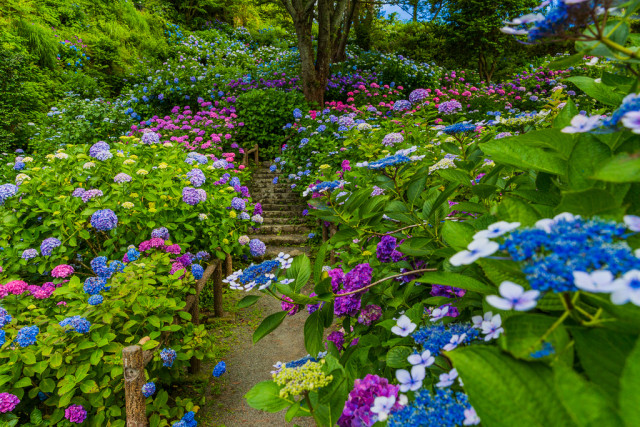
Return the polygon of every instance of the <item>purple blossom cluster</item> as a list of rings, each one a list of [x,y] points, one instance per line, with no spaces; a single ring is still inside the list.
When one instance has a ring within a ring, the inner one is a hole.
[[[387,263],[392,261],[394,262],[398,262],[403,258],[403,254],[396,249],[398,246],[397,240],[395,237],[386,235],[388,236],[383,236],[377,246],[376,256],[380,262]]]
[[[376,375],[368,374],[362,379],[356,379],[354,383],[354,387],[350,393],[338,422],[338,426],[342,427],[365,426],[369,427],[376,423],[377,419],[377,415],[371,411],[376,397],[398,397],[399,386],[389,384],[387,379]],[[398,410],[403,407],[397,402],[393,406],[392,411]]]
[[[82,405],[72,405],[65,409],[65,418],[72,423],[82,424],[85,420],[87,416],[87,412]]]
[[[91,225],[98,230],[103,231],[108,231],[114,229],[118,224],[118,218],[116,214],[110,209],[104,209],[96,211],[92,216],[91,219]]]
[[[346,274],[339,268],[329,271],[329,275],[332,279],[332,286],[333,292],[339,295],[356,291],[370,284],[371,282],[373,270],[368,263],[364,263],[358,265]],[[334,306],[334,314],[339,317],[344,316],[356,316],[360,310],[361,306],[361,292],[348,295],[335,297]]]
[[[195,187],[200,187],[205,183],[206,179],[205,175],[204,174],[200,169],[195,168],[193,169],[187,173],[187,177],[192,185]]]
[[[51,237],[46,239],[41,243],[40,250],[42,255],[45,256],[50,256],[55,248],[61,246],[61,241],[56,238]]]

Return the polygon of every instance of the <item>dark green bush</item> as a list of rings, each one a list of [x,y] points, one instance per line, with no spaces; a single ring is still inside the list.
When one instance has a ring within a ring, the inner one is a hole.
[[[283,124],[293,120],[292,111],[297,107],[304,110],[305,100],[301,92],[286,92],[275,89],[266,89],[250,91],[239,96],[236,102],[238,121],[245,124],[237,130],[241,140],[248,146],[258,142],[260,147],[267,147],[271,145],[279,145],[286,135],[282,128]]]

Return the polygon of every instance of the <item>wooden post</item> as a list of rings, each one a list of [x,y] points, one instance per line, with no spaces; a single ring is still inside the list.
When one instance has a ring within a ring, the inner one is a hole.
[[[321,226],[322,232],[322,238],[323,242],[326,242],[328,239],[328,232],[327,228],[324,223],[325,222],[320,219],[318,219],[319,225]]]
[[[248,153],[245,151],[243,155],[243,159],[242,164],[243,165],[246,167],[248,166]]]
[[[226,264],[225,273],[227,277],[233,274],[233,268],[232,259],[231,255],[227,253],[226,255],[225,262]]]
[[[142,387],[145,383],[145,372],[142,347],[135,345],[124,348],[122,354],[125,384],[126,422],[126,427],[146,427],[149,425],[146,416],[146,399],[142,393]]]
[[[259,163],[259,148],[257,143],[254,147],[255,150],[254,155],[254,159],[257,166]]]
[[[223,310],[223,301],[222,294],[223,290],[222,275],[222,262],[217,260],[218,265],[213,274],[214,276],[214,313],[215,317],[222,317],[224,313]]]

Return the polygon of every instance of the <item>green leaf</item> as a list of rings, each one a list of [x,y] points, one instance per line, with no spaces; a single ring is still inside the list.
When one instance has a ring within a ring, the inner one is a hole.
[[[15,388],[22,388],[33,385],[32,384],[32,382],[30,378],[28,377],[24,377],[12,385],[14,389]]]
[[[598,215],[616,209],[618,205],[612,195],[604,189],[588,189],[590,190],[567,192],[563,193],[561,202],[555,212],[569,212],[587,217]]]
[[[314,356],[323,350],[323,331],[324,333],[323,323],[318,310],[310,315],[305,322],[304,329],[304,337],[305,347],[308,353]]]
[[[596,183],[591,177],[598,168],[611,157],[611,149],[591,135],[586,134],[579,137],[570,156],[568,164],[568,177],[571,190],[585,190],[593,187]]]
[[[604,162],[598,170],[594,173],[593,178],[596,179],[609,182],[621,183],[628,182],[640,182],[640,157],[635,156],[631,156],[628,154],[624,153],[616,156]]]
[[[99,390],[98,386],[96,382],[92,380],[88,380],[81,383],[80,388],[82,392],[87,394],[92,393],[98,392]]]
[[[39,387],[43,392],[50,393],[54,391],[55,389],[55,382],[50,378],[44,378],[40,384]]]
[[[638,340],[626,360],[620,379],[620,391],[619,402],[620,412],[626,426],[630,427],[640,425],[640,340]]]
[[[547,67],[553,70],[559,70],[566,69],[582,61],[584,56],[583,53],[579,53],[569,56],[565,56],[559,59],[552,61]]]
[[[506,196],[498,206],[499,217],[505,221],[514,222],[520,222],[524,226],[529,226],[534,224],[540,217],[537,211],[532,207],[531,203],[527,203],[518,198]]]
[[[568,349],[570,341],[568,333],[562,325],[556,326],[554,330],[548,334],[547,333],[556,322],[557,318],[540,314],[516,314],[507,318],[504,323],[505,333],[504,337],[505,349],[511,353],[515,358],[530,360],[534,360],[530,353],[540,350],[546,341],[552,344],[557,356],[567,363],[571,363],[573,359],[572,354],[572,349]]]
[[[416,282],[433,284],[453,286],[467,290],[478,292],[483,294],[496,293],[496,288],[471,277],[456,273],[444,272],[426,272],[423,276],[416,280]]]
[[[566,365],[561,363],[557,363],[553,365],[554,379],[554,388],[561,402],[577,426],[585,427],[596,426],[618,427],[622,425],[619,417],[615,411],[609,404],[608,399],[595,387],[584,378]]]
[[[472,240],[476,230],[469,224],[465,222],[451,221],[446,221],[443,226],[442,233],[443,238],[447,244],[459,250],[465,249]]]
[[[291,266],[287,271],[286,276],[287,278],[295,280],[295,284],[294,282],[292,288],[297,294],[306,285],[311,275],[311,264],[309,258],[305,255],[300,255],[295,257]]]
[[[241,300],[237,303],[237,307],[240,308],[246,308],[251,306],[257,302],[260,298],[260,296],[254,295],[247,295]]]
[[[43,420],[42,416],[42,412],[37,408],[34,408],[31,412],[30,417],[30,421],[33,425],[37,426],[42,424]]]
[[[273,413],[278,412],[288,407],[288,406],[294,402],[281,398],[279,394],[281,388],[272,381],[264,381],[257,384],[244,396],[246,399],[249,406],[255,409]]]
[[[589,329],[575,328],[570,330],[575,342],[575,347],[581,364],[586,374],[590,380],[602,388],[613,401],[617,400],[620,389],[620,377],[625,366],[626,360],[634,347],[637,340],[637,335],[617,333],[601,329]]]
[[[62,357],[59,352],[58,354],[57,352],[53,354],[50,359],[50,365],[52,368],[56,368],[62,365]]]
[[[398,250],[406,255],[415,256],[422,256],[431,254],[434,249],[435,249],[435,245],[432,243],[432,239],[423,237],[413,237],[406,240],[399,246]]]
[[[493,347],[483,346],[470,346],[457,349],[448,353],[463,382],[471,404],[476,410],[484,425],[529,427],[552,426],[569,426],[573,425],[566,411],[559,401],[553,388],[553,378],[551,369],[544,364],[519,361]]]
[[[286,317],[286,312],[281,311],[272,314],[266,317],[261,323],[255,331],[253,335],[253,342],[254,344],[277,328],[282,322]]]
[[[595,99],[603,104],[614,107],[618,107],[621,103],[624,97],[622,94],[615,92],[615,87],[605,85],[604,83],[596,83],[594,78],[583,76],[573,76],[566,79],[565,80],[573,83],[581,90],[591,97]]]
[[[327,251],[327,244],[323,244],[318,251],[314,264],[313,275],[313,279],[316,284],[320,282],[322,274],[322,269],[324,265],[325,260]]]
[[[35,354],[27,350],[26,352],[22,353],[20,353],[20,356],[23,362],[27,365],[32,365],[36,363],[36,359]]]
[[[522,136],[510,137],[492,141],[482,144],[481,147],[484,153],[497,163],[505,163],[523,169],[532,169],[557,175],[564,176],[567,170],[567,162],[563,160],[559,154],[547,151],[540,147],[535,147],[523,144],[519,139],[530,134],[526,134]],[[530,136],[527,138],[534,138]]]
[[[413,351],[410,347],[402,346],[397,346],[391,348],[387,354],[386,358],[387,366],[391,368],[402,368],[407,367],[409,364],[407,357],[413,353]]]
[[[95,349],[92,353],[90,357],[90,363],[93,365],[98,365],[102,359],[102,357],[104,354],[103,350],[99,349]],[[147,349],[145,348],[144,348],[149,342],[154,341],[152,340],[148,342],[143,347],[143,349]],[[154,346],[150,347],[153,348],[153,347]],[[156,344],[157,346],[157,341]]]
[[[472,185],[470,176],[466,173],[460,170],[454,169],[443,169],[438,171],[438,173],[443,179],[469,187],[473,186]]]

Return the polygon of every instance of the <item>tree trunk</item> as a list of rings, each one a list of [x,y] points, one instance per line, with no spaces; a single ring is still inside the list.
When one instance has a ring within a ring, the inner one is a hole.
[[[418,0],[414,0],[413,3],[413,14],[412,21],[415,23],[419,22],[418,21],[418,8],[419,2]]]

